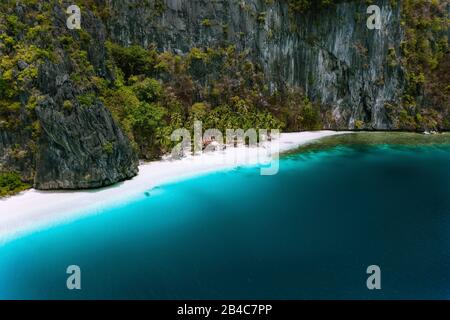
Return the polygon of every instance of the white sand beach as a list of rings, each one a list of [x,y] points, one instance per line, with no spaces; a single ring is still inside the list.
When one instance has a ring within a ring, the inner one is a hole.
[[[210,152],[177,160],[164,160],[146,163],[139,166],[139,174],[133,179],[108,187],[96,190],[72,191],[40,191],[32,189],[8,198],[0,200],[0,243],[36,230],[44,229],[57,224],[69,222],[84,216],[101,213],[103,208],[122,204],[145,195],[146,192],[159,185],[215,171],[229,169],[245,165],[254,165],[262,162],[267,163],[270,156],[278,150],[284,152],[317,139],[328,136],[346,133],[347,132],[321,131],[314,132],[284,133],[276,141],[266,142],[263,146],[250,148],[246,147],[228,148],[222,151]]]

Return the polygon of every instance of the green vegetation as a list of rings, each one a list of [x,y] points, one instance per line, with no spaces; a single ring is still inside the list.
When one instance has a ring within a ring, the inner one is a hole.
[[[65,110],[70,111],[72,110],[73,106],[72,102],[70,100],[66,100],[63,102],[63,106]]]
[[[110,142],[106,142],[103,146],[103,150],[105,153],[110,155],[111,154],[114,152],[114,147],[112,143]]]
[[[107,46],[108,50],[116,65],[120,68],[126,80],[132,75],[142,74],[146,74],[151,73],[152,69],[151,68],[154,64],[155,55],[150,55],[148,51],[143,48],[139,46],[135,45],[128,47],[122,47],[116,44],[109,42],[108,41]]]
[[[445,2],[436,0],[431,1],[419,0],[402,0],[402,24],[406,33],[404,41],[401,45],[401,63],[406,71],[407,86],[403,98],[402,104],[398,106],[386,105],[391,117],[397,121],[393,124],[400,129],[413,130],[427,130],[448,129],[450,125],[449,121],[450,117],[450,77],[448,71],[450,67],[450,55],[448,45],[447,31],[450,26]],[[388,56],[391,66],[394,62],[392,50]]]
[[[245,53],[237,53],[234,47],[216,48],[193,48],[187,55],[182,56],[166,52],[158,52],[154,47],[144,48],[134,46],[126,48],[108,42],[109,67],[114,71],[114,80],[108,83],[96,79],[92,84],[103,102],[112,112],[115,118],[119,121],[132,142],[140,157],[146,159],[153,159],[169,151],[177,143],[170,140],[171,133],[176,129],[183,127],[193,130],[194,121],[201,120],[204,128],[216,128],[224,131],[229,128],[269,128],[278,129],[283,127],[280,116],[289,117],[280,111],[278,118],[270,107],[277,103],[280,110],[283,102],[275,96],[271,96],[264,82],[264,75]],[[309,124],[310,119],[305,117],[304,123]]]
[[[308,10],[315,9],[325,8],[326,7],[336,3],[338,1],[334,0],[286,0],[289,6],[289,9],[294,13],[302,13]]]
[[[0,197],[2,197],[14,194],[27,189],[31,186],[27,184],[22,182],[19,175],[15,173],[0,173]]]
[[[205,27],[211,27],[212,25],[212,21],[209,19],[205,19],[201,21],[201,25]]]

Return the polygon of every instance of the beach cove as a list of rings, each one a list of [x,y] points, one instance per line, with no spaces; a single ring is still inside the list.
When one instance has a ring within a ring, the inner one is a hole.
[[[237,147],[221,151],[205,153],[199,156],[192,156],[172,161],[164,160],[140,164],[138,176],[130,180],[119,183],[110,187],[94,190],[66,191],[40,191],[32,189],[11,197],[0,200],[0,242],[34,230],[50,227],[56,224],[71,221],[87,214],[91,215],[102,210],[105,206],[122,205],[136,198],[145,196],[154,188],[162,184],[216,171],[229,169],[242,165],[253,165],[258,163],[258,156],[262,154],[258,148]],[[281,134],[280,139],[270,144],[277,144],[277,148],[268,149],[274,151],[285,152],[296,148],[301,145],[327,136],[345,134],[345,132],[322,131],[314,132],[288,133]]]
[[[161,183],[115,204],[100,206],[83,214],[76,214],[58,223],[48,223],[43,227],[31,229],[0,245],[0,298],[9,299],[427,299],[447,299],[450,295],[450,279],[448,275],[450,245],[450,136],[446,134],[428,135],[378,132],[328,136],[280,156],[280,172],[275,176],[260,176],[260,166],[239,166],[229,170],[215,170],[185,179]],[[68,290],[66,269],[71,265],[79,266],[81,273],[81,290]],[[368,266],[380,267],[381,290],[367,290]]]

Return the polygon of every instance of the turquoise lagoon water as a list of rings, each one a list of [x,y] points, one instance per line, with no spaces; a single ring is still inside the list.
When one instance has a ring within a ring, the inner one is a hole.
[[[106,209],[100,214],[31,234],[0,246],[0,299],[92,299],[96,298],[129,299],[317,299],[450,298],[450,145],[400,146],[378,144],[374,145],[343,145],[284,157],[281,161],[281,172],[275,176],[260,176],[258,167],[239,168],[162,186],[124,206]],[[77,291],[66,290],[66,267],[73,264],[81,266],[82,289]],[[369,291],[366,286],[366,267],[374,264],[380,266],[382,290]]]

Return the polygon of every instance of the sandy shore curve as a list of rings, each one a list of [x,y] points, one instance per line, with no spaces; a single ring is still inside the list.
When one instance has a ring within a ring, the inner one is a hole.
[[[144,196],[146,192],[159,185],[185,179],[199,175],[244,165],[254,165],[268,160],[272,153],[276,151],[283,152],[296,148],[301,145],[328,136],[343,134],[347,132],[323,131],[313,131],[315,132],[282,133],[277,141],[267,142],[265,146],[256,148],[241,147],[231,148],[221,151],[210,152],[177,160],[163,160],[146,163],[139,166],[139,174],[133,179],[105,188],[94,190],[72,191],[40,191],[31,189],[14,196],[0,200],[0,243],[8,241],[34,231],[48,228],[57,224],[70,222],[86,215],[98,214],[107,207],[124,204],[140,196]],[[266,160],[261,160],[261,153],[268,156]]]

